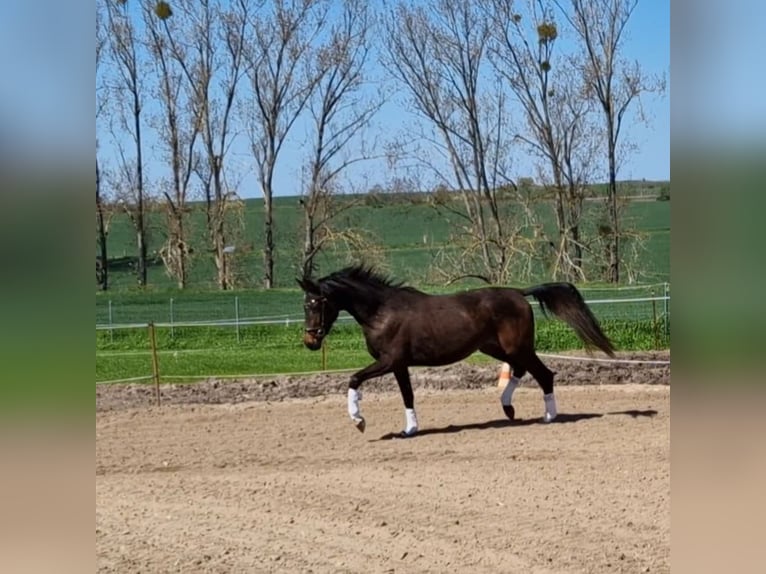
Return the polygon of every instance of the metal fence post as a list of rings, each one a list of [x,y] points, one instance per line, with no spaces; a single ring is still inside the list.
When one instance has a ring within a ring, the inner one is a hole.
[[[237,343],[239,344],[241,340],[240,337],[239,311],[239,305],[238,296],[235,296],[235,315],[236,329]]]
[[[651,293],[652,297],[652,309],[653,323],[653,327],[655,342],[655,349],[660,349],[659,336],[659,328],[657,318],[656,299],[654,294],[654,290],[653,288]]]
[[[664,299],[663,303],[664,307],[664,318],[665,336],[669,338],[669,285],[666,281],[664,284]]]

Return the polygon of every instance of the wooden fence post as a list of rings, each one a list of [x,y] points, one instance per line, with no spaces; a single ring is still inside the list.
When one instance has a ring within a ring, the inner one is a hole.
[[[160,376],[158,362],[155,326],[153,322],[148,323],[152,356],[152,362],[153,376],[155,384],[156,401],[158,407],[161,403],[159,386],[160,382]]]

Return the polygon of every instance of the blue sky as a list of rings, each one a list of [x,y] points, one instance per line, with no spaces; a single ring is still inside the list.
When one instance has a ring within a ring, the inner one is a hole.
[[[0,144],[9,143],[8,148],[3,150],[24,157],[26,161],[39,164],[41,158],[52,159],[57,163],[72,164],[83,156],[91,158],[93,138],[86,132],[87,144],[83,135],[83,125],[92,125],[92,94],[88,80],[92,78],[93,44],[83,46],[79,38],[93,32],[90,8],[83,13],[64,2],[49,2],[44,0],[43,4],[23,2],[0,2],[0,66],[3,76],[0,86]]]
[[[629,120],[624,128],[624,136],[635,145],[635,149],[626,159],[619,174],[620,179],[664,180],[670,178],[670,97],[668,91],[662,98],[650,95],[642,99],[643,109],[650,119],[648,126]],[[668,2],[660,0],[642,0],[638,5],[630,22],[624,47],[626,58],[638,60],[648,74],[665,75],[669,83],[670,51],[670,8]],[[386,89],[394,92],[374,119],[365,137],[369,141],[378,141],[380,152],[385,142],[408,132],[416,118],[406,107],[406,94],[396,91],[396,86],[387,83],[385,87],[373,84],[369,89],[374,90]],[[275,187],[275,195],[298,195],[301,191],[301,166],[305,160],[306,148],[307,124],[299,120],[285,146],[277,168]],[[384,185],[394,177],[407,174],[396,169],[392,170],[385,160],[381,159],[358,164],[347,173],[347,183],[357,189],[368,189],[376,184]],[[235,144],[228,159],[228,165],[237,169],[241,183],[238,187],[240,196],[248,198],[261,197],[255,177],[247,140],[243,135]],[[164,166],[152,150],[156,143],[154,134],[147,130],[146,145],[149,150],[149,178],[155,180],[163,175]],[[534,175],[534,167],[524,151],[519,149],[514,157],[513,178]],[[107,163],[114,152],[110,137],[97,127],[101,156]],[[377,66],[372,70],[377,76],[381,73]]]
[[[693,2],[677,2],[672,6],[675,32],[673,50],[674,78],[674,143],[695,148],[706,146],[723,150],[744,148],[751,149],[754,142],[763,147],[766,142],[766,98],[764,94],[764,82],[762,54],[766,51],[766,35],[755,31],[766,18],[766,3],[761,0],[730,0],[724,4],[710,0],[697,0]]]
[[[626,163],[621,174],[623,179],[634,179],[661,180],[670,179],[670,0],[643,0],[638,3],[629,25],[625,46],[626,56],[639,61],[648,74],[664,75],[668,84],[664,97],[646,96],[641,102],[650,120],[649,127],[636,123],[628,126],[626,136],[636,143],[637,149]]]

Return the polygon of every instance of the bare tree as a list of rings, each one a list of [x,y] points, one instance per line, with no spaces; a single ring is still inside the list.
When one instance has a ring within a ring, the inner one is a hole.
[[[203,54],[197,104],[202,108],[203,139],[206,159],[207,173],[205,188],[207,223],[213,245],[220,289],[227,289],[234,286],[235,279],[233,264],[236,258],[231,255],[227,239],[236,233],[236,227],[242,222],[243,213],[233,180],[234,174],[225,161],[235,136],[231,125],[237,91],[245,74],[246,29],[248,20],[253,9],[250,0],[233,0],[227,7],[219,6],[213,14],[217,21],[216,28],[209,24],[210,17],[203,18],[206,25],[199,27],[198,51]],[[221,45],[224,50],[217,51],[215,47]],[[212,83],[217,78],[217,86]]]
[[[608,170],[607,205],[610,242],[608,246],[609,256],[607,278],[610,282],[618,283],[620,279],[620,219],[617,182],[618,162],[618,153],[625,114],[642,93],[665,91],[664,79],[647,77],[639,63],[626,61],[622,54],[625,29],[637,5],[639,0],[572,0],[568,2],[553,0],[577,33],[584,55],[582,73],[585,78],[589,93],[601,108],[605,131]]]
[[[145,0],[143,5],[144,23],[147,33],[147,43],[157,74],[156,99],[162,105],[157,120],[157,131],[162,151],[170,166],[171,180],[163,184],[167,225],[167,239],[160,252],[168,274],[176,280],[179,290],[186,287],[189,273],[190,255],[187,202],[194,165],[194,151],[200,128],[199,108],[195,104],[196,87],[185,80],[184,70],[188,65],[187,49],[169,41],[175,35],[188,33],[191,26],[188,13],[181,11],[175,16],[170,5],[163,1]]]
[[[368,125],[374,113],[380,108],[382,101],[379,97],[365,97],[360,93],[366,81],[365,70],[369,53],[370,13],[364,0],[345,0],[339,20],[331,27],[327,41],[314,54],[312,76],[319,79],[308,107],[313,120],[312,149],[307,168],[308,184],[301,200],[304,216],[302,260],[301,265],[303,276],[312,276],[316,269],[316,257],[324,249],[332,245],[345,245],[352,252],[364,248],[366,237],[363,231],[347,227],[342,229],[332,224],[339,215],[360,202],[348,200],[337,201],[338,178],[350,165],[370,158],[362,146],[353,154],[348,153],[349,144]]]
[[[98,151],[98,142],[97,140],[96,167],[96,225],[98,254],[97,258],[96,277],[97,284],[102,291],[106,291],[108,287],[108,263],[107,240],[107,231],[101,187],[101,178]],[[97,82],[101,81],[99,75],[106,40],[103,17],[103,10],[100,4],[96,6],[96,70]],[[96,116],[97,122],[103,111],[104,103],[101,87],[97,85],[96,96]]]
[[[387,16],[384,37],[386,48],[385,65],[405,87],[418,114],[426,119],[437,135],[430,143],[445,155],[451,168],[450,176],[439,172],[440,182],[458,191],[463,202],[445,201],[438,205],[458,219],[460,234],[451,244],[459,250],[444,253],[449,263],[456,266],[450,275],[471,275],[492,283],[504,282],[509,279],[512,266],[522,260],[529,261],[528,239],[521,232],[522,222],[508,210],[509,202],[501,202],[501,188],[506,187],[515,190],[515,185],[507,174],[509,154],[505,93],[487,76],[486,57],[491,35],[489,22],[476,3],[459,0],[431,0],[413,7],[400,2]],[[518,214],[529,219],[523,223],[534,229],[532,210],[520,209]]]
[[[554,251],[553,276],[560,276],[568,280],[585,279],[583,264],[583,246],[580,227],[588,164],[577,160],[588,156],[593,147],[594,135],[585,129],[590,107],[578,75],[571,73],[573,63],[571,58],[555,55],[555,48],[558,32],[552,8],[545,0],[529,0],[523,14],[517,1],[511,0],[492,0],[488,6],[487,15],[493,23],[492,30],[494,41],[490,50],[490,57],[496,70],[506,81],[524,111],[527,131],[519,136],[543,162],[542,179],[550,183],[553,190],[558,236]]]
[[[143,76],[145,72],[139,55],[140,41],[127,0],[103,0],[106,10],[106,34],[109,54],[115,73],[113,78],[117,81],[111,86],[110,95],[117,106],[121,132],[127,133],[132,142],[133,152],[128,155],[122,142],[124,138],[116,135],[121,165],[118,172],[122,179],[123,203],[135,229],[138,253],[137,264],[138,285],[144,287],[147,283],[147,251],[145,209],[145,188],[142,128],[143,123],[142,104],[144,89]]]
[[[241,213],[236,191],[228,182],[227,174],[232,175],[226,159],[235,136],[231,124],[237,91],[244,73],[245,30],[253,8],[251,0],[233,0],[227,3],[214,0],[176,0],[176,12],[183,15],[183,23],[171,28],[165,20],[163,25],[169,53],[182,72],[188,91],[190,113],[194,120],[202,145],[201,157],[193,162],[193,168],[201,180],[204,192],[207,233],[216,268],[216,281],[219,288],[225,290],[231,288],[234,282],[232,246],[228,245]]]
[[[577,68],[571,64],[571,58],[567,58],[559,72],[560,81],[555,89],[551,115],[553,132],[559,134],[561,147],[559,155],[561,183],[560,197],[564,208],[563,216],[564,228],[556,254],[554,277],[557,269],[562,269],[564,276],[570,280],[579,279],[583,281],[588,280],[583,256],[590,248],[592,237],[586,237],[584,230],[584,199],[595,172],[596,156],[600,149],[599,129],[595,124],[590,100],[584,95]]]
[[[318,79],[312,72],[311,59],[312,46],[323,29],[327,15],[328,7],[326,0],[273,0],[266,11],[262,11],[249,21],[253,37],[248,41],[247,70],[252,97],[244,109],[244,118],[247,125],[258,180],[264,200],[264,218],[263,285],[268,289],[274,286],[274,261],[275,247],[274,238],[273,187],[275,170],[281,150],[291,128],[304,109]]]
[[[96,166],[96,216],[97,244],[96,281],[100,290],[105,291],[109,289],[109,282],[108,239],[112,221],[115,216],[120,209],[119,202],[115,202],[110,199],[110,194],[106,193],[103,187],[104,180],[110,180],[110,174],[102,171],[101,165],[97,157]]]

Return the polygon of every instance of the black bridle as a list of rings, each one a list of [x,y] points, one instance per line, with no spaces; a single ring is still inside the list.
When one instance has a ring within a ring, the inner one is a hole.
[[[325,306],[328,299],[324,296],[319,296],[319,297],[312,298],[320,304],[320,327],[314,328],[305,328],[305,333],[310,334],[314,336],[324,336],[327,331],[325,323]],[[303,306],[309,308],[311,307],[307,304]]]

